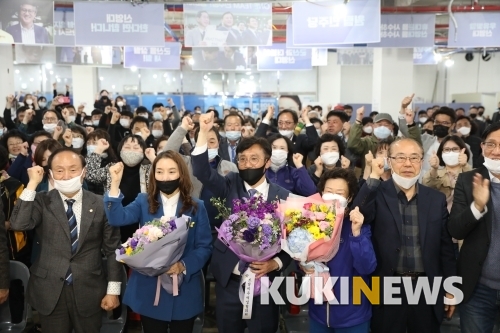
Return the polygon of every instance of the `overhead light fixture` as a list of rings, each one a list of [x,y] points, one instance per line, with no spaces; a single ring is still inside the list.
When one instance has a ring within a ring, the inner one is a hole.
[[[188,60],[188,64],[192,66],[192,64],[193,66],[195,62],[193,58],[191,58]]]
[[[130,69],[132,72],[136,72],[138,68],[135,66],[131,66]]]
[[[437,62],[441,62],[442,60],[442,55],[439,53],[435,53],[434,56],[435,61]]]
[[[454,64],[454,60],[452,59],[446,59],[445,64],[446,67],[452,67]]]
[[[465,56],[466,61],[470,62],[471,61],[474,59],[473,53],[471,52],[467,52]]]

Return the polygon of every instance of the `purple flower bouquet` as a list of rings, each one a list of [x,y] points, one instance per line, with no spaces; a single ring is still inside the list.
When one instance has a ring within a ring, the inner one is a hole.
[[[172,265],[180,260],[184,251],[188,234],[190,221],[190,217],[184,216],[174,219],[169,219],[165,217],[147,223],[136,231],[116,252],[116,260],[126,264],[133,269],[141,274],[154,277],[158,277],[155,306],[159,303],[160,287],[163,287],[167,292],[176,296],[178,295],[178,288],[182,282],[182,274],[169,276],[164,274]]]
[[[243,319],[249,319],[249,314],[251,317],[251,302],[254,296],[260,295],[261,289],[261,283],[260,278],[256,279],[255,275],[247,266],[252,262],[257,261],[261,262],[269,260],[275,256],[281,249],[281,220],[276,212],[277,208],[277,203],[268,203],[260,196],[256,196],[249,198],[237,199],[233,200],[232,214],[230,214],[230,210],[225,206],[225,202],[214,198],[210,200],[219,211],[221,216],[225,219],[218,230],[218,239],[229,247],[234,254],[240,259],[239,268],[242,278],[240,285],[240,300],[245,299]],[[250,302],[249,308],[246,307],[247,301]],[[245,285],[245,290],[243,291],[243,285]]]

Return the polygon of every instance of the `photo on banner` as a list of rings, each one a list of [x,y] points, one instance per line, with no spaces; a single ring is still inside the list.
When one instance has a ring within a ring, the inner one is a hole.
[[[56,64],[69,65],[77,65],[99,67],[110,67],[113,63],[113,47],[109,46],[80,46],[76,47],[56,47]]]
[[[15,47],[15,56],[14,58],[17,64],[44,64],[49,63],[54,64],[56,59],[56,48],[53,46],[47,46],[16,44]]]
[[[192,70],[213,70],[236,71],[245,71],[252,68],[252,62],[256,61],[256,47],[223,46],[225,47],[202,47],[193,49],[192,54],[194,62],[192,66]]]
[[[74,2],[75,32],[75,44],[81,46],[92,46],[96,45],[113,46],[119,46],[128,45],[132,42],[136,46],[163,46],[165,40],[164,33],[164,4],[156,3],[145,3],[138,5],[134,5],[128,2]]]
[[[74,17],[74,13],[72,5],[68,7],[68,4],[65,4],[65,7],[59,7],[56,5],[54,9],[54,45],[59,46],[75,46],[75,34]]]
[[[124,49],[124,68],[129,68],[133,67],[137,68],[179,70],[180,66],[181,43],[165,43],[165,47],[138,47],[126,46]]]
[[[198,47],[209,46],[213,47],[230,46],[260,46],[272,44],[272,3],[215,3],[193,4],[183,4],[184,26],[184,43],[186,47]]]
[[[262,46],[258,48],[257,57],[257,68],[259,71],[292,70],[308,70],[312,69],[312,50],[304,48],[287,48],[285,43],[281,43],[279,44],[274,44],[271,46]]]
[[[0,43],[6,44],[49,45],[53,44],[53,2],[49,2],[41,0],[0,0]]]
[[[338,56],[337,59],[337,64],[342,66],[359,65],[373,65],[373,49],[365,48],[355,48],[351,49],[337,49]]]

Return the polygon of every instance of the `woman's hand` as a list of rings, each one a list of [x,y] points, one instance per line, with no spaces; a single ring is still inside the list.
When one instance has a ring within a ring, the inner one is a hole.
[[[165,274],[170,275],[174,275],[174,274],[178,275],[183,273],[186,269],[183,263],[179,261],[172,265]]]
[[[364,221],[364,217],[359,210],[359,206],[355,206],[357,207],[349,213],[351,222],[352,222],[352,233],[354,237],[356,237],[360,235],[362,226]]]

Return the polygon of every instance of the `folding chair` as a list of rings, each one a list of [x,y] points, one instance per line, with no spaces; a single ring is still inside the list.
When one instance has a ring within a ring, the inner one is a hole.
[[[22,321],[19,323],[15,324],[11,322],[11,311],[10,313],[9,299],[0,306],[0,332],[4,332],[19,333],[23,332],[26,327],[28,316],[29,306],[27,302],[26,292],[29,279],[30,275],[29,270],[23,263],[15,261],[10,261],[10,281],[18,279],[22,281],[24,290],[24,307]]]

